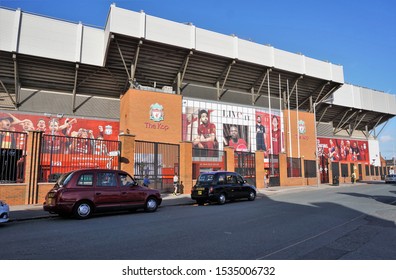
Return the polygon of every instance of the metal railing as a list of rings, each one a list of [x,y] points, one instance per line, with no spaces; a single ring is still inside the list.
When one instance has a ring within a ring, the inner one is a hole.
[[[289,178],[292,177],[301,177],[302,174],[301,169],[301,160],[302,159],[298,158],[287,157],[287,175]]]
[[[134,177],[142,183],[146,175],[150,181],[150,188],[157,189],[163,192],[173,191],[173,177],[175,174],[179,174],[179,168],[180,152],[179,145],[175,144],[162,143],[143,141],[135,141],[134,168],[135,172]]]
[[[11,183],[20,183],[24,181],[24,177],[25,165],[24,156],[26,155],[27,133],[21,132],[6,131],[0,130],[0,184]]]
[[[39,180],[40,182],[55,181],[60,174],[71,171],[75,169],[90,168],[119,169],[120,157],[120,142],[107,140],[61,136],[53,135],[43,135],[42,138],[40,152],[40,169]]]

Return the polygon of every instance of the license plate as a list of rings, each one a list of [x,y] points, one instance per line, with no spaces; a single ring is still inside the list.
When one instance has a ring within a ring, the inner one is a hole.
[[[198,195],[202,195],[202,191],[198,191]]]

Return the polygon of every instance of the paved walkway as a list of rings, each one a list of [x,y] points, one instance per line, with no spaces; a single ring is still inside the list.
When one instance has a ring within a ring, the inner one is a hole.
[[[36,204],[32,205],[22,205],[10,206],[10,222],[16,221],[20,221],[34,219],[39,219],[51,217],[56,217],[56,214],[51,214],[43,210],[42,204]],[[318,186],[303,186],[281,187],[271,187],[258,190],[257,197],[264,196],[270,196],[275,195],[282,192],[301,191],[305,191],[321,189],[339,187],[353,186],[349,183],[342,183],[338,186],[333,186],[330,184],[322,184]],[[193,204],[196,202],[190,198],[190,194],[181,194],[176,196],[171,194],[162,194],[163,201],[160,207],[174,206],[179,205],[186,205]],[[364,182],[360,183],[356,183],[355,185],[360,185],[365,184],[371,182]],[[375,181],[375,183],[380,183],[384,181]]]

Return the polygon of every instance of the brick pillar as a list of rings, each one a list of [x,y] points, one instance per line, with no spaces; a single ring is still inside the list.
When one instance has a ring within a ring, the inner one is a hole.
[[[259,188],[264,188],[265,186],[265,177],[264,158],[264,152],[262,151],[256,151],[255,154],[255,163],[256,181],[256,187]]]
[[[236,171],[235,170],[235,167],[234,148],[230,147],[224,147],[224,151],[226,152],[226,170],[232,172]]]
[[[193,187],[192,172],[192,142],[181,142],[180,145],[180,149],[179,170],[179,179],[181,183],[182,181],[184,188],[182,193],[187,194],[191,193],[192,185]]]
[[[120,134],[119,137],[121,144],[121,158],[120,162],[121,162],[120,166],[121,170],[122,170],[129,173],[129,174],[133,176],[134,174],[134,165],[135,143],[135,135],[125,134]]]
[[[29,131],[27,141],[25,163],[25,177],[26,187],[25,204],[38,204],[38,182],[40,170],[40,153],[39,153],[41,145],[42,137],[42,131]]]
[[[284,153],[280,153],[279,156],[279,172],[280,186],[284,185],[288,178],[287,175],[287,155]]]
[[[362,166],[362,179],[363,181],[367,180],[366,169],[366,164],[361,164]]]

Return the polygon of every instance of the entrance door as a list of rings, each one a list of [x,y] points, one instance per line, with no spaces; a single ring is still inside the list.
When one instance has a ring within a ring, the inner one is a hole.
[[[320,158],[320,164],[319,168],[320,174],[321,183],[323,184],[325,183],[329,183],[328,167],[328,163],[327,156],[326,158],[323,154]]]
[[[173,190],[173,177],[176,173],[180,175],[178,170],[179,164],[179,145],[163,143],[140,141],[136,141],[135,154],[135,172],[134,177],[141,185],[143,182],[144,176],[148,175],[150,182],[150,187],[165,192]]]

